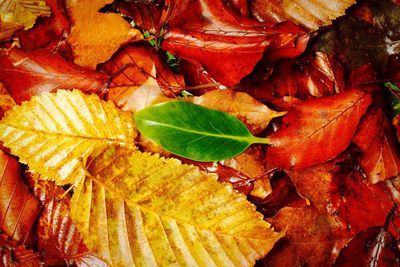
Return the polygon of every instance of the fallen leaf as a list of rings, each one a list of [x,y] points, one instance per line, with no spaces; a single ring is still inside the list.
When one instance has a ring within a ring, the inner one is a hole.
[[[248,17],[250,15],[249,12],[249,5],[248,1],[244,0],[230,0],[226,1],[228,5],[229,5],[234,9],[239,12],[242,16]]]
[[[34,252],[34,251],[16,243],[15,241],[10,240],[6,237],[4,235],[0,235],[0,265],[3,267],[38,267],[43,266],[41,258],[39,254]]]
[[[316,30],[322,26],[329,25],[335,19],[345,14],[345,10],[357,2],[354,0],[341,0],[333,2],[328,0],[313,0],[305,2],[300,0],[289,1],[285,0],[274,1],[268,0],[255,0],[251,2],[251,14],[261,22],[276,23],[288,20],[296,23],[310,30]]]
[[[162,43],[162,48],[182,58],[193,59],[201,63],[214,79],[227,86],[238,84],[242,78],[251,72],[256,64],[262,57],[267,47],[271,58],[294,57],[303,52],[308,41],[309,37],[302,29],[290,23],[278,24],[273,27],[269,27],[246,18],[238,16],[228,10],[222,1],[197,0],[187,2],[184,9],[170,21],[169,26]]]
[[[84,243],[76,226],[70,217],[70,198],[61,187],[56,185],[52,182],[43,180],[39,180],[39,175],[30,173],[31,182],[34,194],[41,202],[43,209],[37,225],[38,249],[44,251],[44,264],[51,266],[69,265],[76,263],[78,267],[89,266],[107,266],[105,262],[89,251]]]
[[[333,96],[326,97],[305,101],[294,106],[283,119],[282,124],[278,131],[274,133],[269,137],[270,141],[266,157],[268,162],[275,165],[286,169],[293,168],[298,169],[308,167],[334,158],[347,148],[351,140],[357,129],[358,124],[371,102],[371,96],[356,90],[349,90]]]
[[[95,69],[97,64],[104,62],[110,58],[119,48],[130,41],[139,40],[143,38],[141,34],[138,30],[131,27],[129,23],[124,20],[120,15],[112,13],[102,13],[98,11],[113,0],[102,0],[98,1],[86,0],[66,0],[66,6],[72,25],[71,32],[67,40],[71,44],[74,58],[74,62],[78,65],[92,69]]]
[[[333,266],[337,267],[339,266],[343,267],[360,266],[377,266],[384,267],[399,266],[400,258],[396,240],[382,227],[373,227],[361,232],[343,249],[341,251]]]
[[[9,39],[13,35],[15,31],[22,28],[26,30],[32,28],[36,20],[40,16],[50,16],[51,12],[49,7],[46,4],[46,0],[37,0],[33,1],[25,0],[0,0],[0,42]]]
[[[253,134],[257,134],[264,130],[272,119],[285,115],[287,112],[280,112],[269,109],[267,106],[245,93],[241,92],[236,92],[232,90],[214,90],[193,98],[193,103],[201,106],[226,112],[240,119],[249,129]]]
[[[358,131],[352,142],[358,146],[362,150],[363,154],[360,160],[361,167],[366,175],[369,183],[377,183],[381,181],[385,181],[391,178],[399,175],[400,167],[400,157],[397,148],[397,146],[393,132],[389,122],[380,107],[373,107],[363,119],[361,123]]]
[[[85,70],[67,61],[60,56],[52,53],[48,50],[42,49],[27,53],[17,48],[14,48],[6,52],[0,53],[0,81],[3,82],[9,92],[17,103],[28,100],[33,96],[39,95],[45,92],[53,92],[59,89],[79,89],[88,93],[97,93],[101,95],[105,93],[108,83],[108,76],[103,73],[94,72]]]
[[[32,50],[45,47],[50,46],[52,42],[58,43],[69,34],[70,30],[70,24],[65,10],[64,5],[62,0],[47,0],[46,2],[51,10],[51,16],[44,18],[39,18],[34,27],[28,30],[24,31],[19,31],[15,34],[19,39],[22,49]]]
[[[24,244],[31,245],[34,240],[34,224],[40,212],[40,205],[36,198],[30,193],[21,176],[21,169],[17,159],[7,154],[0,150],[0,197],[0,229],[2,233],[7,235],[11,239],[16,241],[20,244]]]
[[[14,100],[10,95],[2,83],[0,81],[0,119],[4,116],[5,112],[13,108],[16,104]]]
[[[228,186],[216,182],[217,177],[201,172],[196,167],[182,164],[177,159],[166,159],[144,153],[111,147],[90,159],[87,167],[90,175],[80,181],[73,196],[71,206],[71,214],[88,246],[110,263],[125,266],[148,264],[161,265],[213,265],[252,266],[258,258],[266,254],[283,234],[274,232],[266,222],[262,220],[262,215],[256,212],[254,206],[248,202],[244,196],[235,192]]]
[[[33,97],[32,100],[14,108],[0,122],[0,138],[6,147],[11,148],[12,153],[18,155],[20,161],[28,164],[31,170],[39,173],[47,179],[54,179],[57,184],[73,182],[80,177],[84,176],[83,168],[88,155],[96,148],[111,144],[118,144],[130,147],[134,146],[134,139],[136,134],[130,113],[119,111],[113,103],[101,101],[97,95],[85,95],[78,90],[70,91],[59,90],[56,94],[45,93],[38,97]]]
[[[152,47],[138,44],[131,44],[121,48],[118,52],[114,54],[112,58],[100,66],[100,68],[109,74],[112,78],[110,83],[110,87],[139,87],[151,77],[157,80],[157,82],[161,89],[167,95],[169,90],[178,93],[186,86],[182,75],[173,72],[165,63],[161,54]]]

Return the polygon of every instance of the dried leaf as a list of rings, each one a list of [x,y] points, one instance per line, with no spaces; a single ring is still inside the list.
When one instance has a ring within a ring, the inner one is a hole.
[[[345,14],[345,10],[357,2],[354,0],[339,0],[334,2],[327,0],[316,0],[306,1],[296,0],[292,1],[284,0],[280,0],[276,1],[272,0],[253,0],[251,3],[251,12],[254,17],[263,22],[276,23],[289,20],[307,28],[310,30],[316,30],[322,26],[329,25],[335,19]]]
[[[39,18],[34,27],[26,31],[19,31],[15,34],[19,39],[22,48],[30,50],[51,46],[52,42],[57,44],[70,33],[70,24],[65,10],[64,5],[62,0],[46,0],[47,4],[51,10],[51,16],[46,18]]]
[[[33,226],[40,212],[40,205],[36,198],[29,192],[28,188],[24,183],[21,176],[21,169],[16,159],[0,150],[0,197],[0,231],[5,234],[20,244],[32,245],[33,237]]]
[[[264,130],[272,119],[286,114],[286,112],[279,112],[269,109],[267,106],[253,98],[247,94],[242,92],[237,92],[230,90],[213,90],[201,96],[193,98],[193,103],[209,108],[226,112],[240,119],[249,129],[253,134],[257,134]]]
[[[52,53],[48,50],[36,50],[30,53],[26,53],[16,47],[6,52],[0,53],[0,81],[4,83],[11,95],[17,103],[28,100],[33,96],[39,95],[45,92],[52,92],[58,89],[79,89],[85,92],[103,94],[107,87],[108,77],[103,73],[94,72],[85,70],[67,61],[60,56]]]
[[[104,146],[108,144],[118,144],[130,147],[134,146],[134,140],[136,133],[132,123],[132,115],[118,110],[113,103],[101,101],[97,95],[88,96],[77,90],[71,91],[60,90],[55,94],[44,93],[39,97],[33,97],[31,101],[26,102],[7,113],[5,118],[0,121],[0,138],[6,147],[11,148],[12,153],[18,155],[21,162],[28,164],[30,169],[41,174],[45,178],[54,180],[59,184],[71,183],[84,176],[83,168],[87,157],[95,148]]]
[[[305,101],[294,106],[283,119],[283,124],[280,129],[269,137],[271,142],[267,152],[267,162],[286,169],[293,168],[298,169],[303,168],[327,161],[334,158],[346,149],[357,129],[358,123],[366,111],[371,102],[371,96],[355,89],[332,96]]]
[[[166,159],[144,153],[111,147],[90,159],[87,167],[90,174],[78,184],[72,199],[72,217],[77,224],[88,246],[115,266],[127,266],[148,264],[157,265],[217,265],[250,266],[254,264],[255,260],[265,255],[282,235],[273,231],[268,223],[262,220],[261,214],[255,212],[255,207],[248,202],[244,196],[235,192],[228,186],[218,183],[215,176],[200,172],[197,167],[181,164],[177,159]]]
[[[214,79],[227,86],[238,84],[242,78],[251,72],[256,64],[262,57],[267,47],[269,60],[288,57],[294,57],[303,52],[308,41],[309,37],[302,29],[290,23],[280,24],[273,27],[269,27],[246,18],[237,16],[224,5],[222,0],[214,1],[209,0],[203,1],[198,0],[194,1],[188,1],[180,8],[184,9],[176,15],[170,22],[161,47],[179,57],[195,60],[204,66]]]
[[[1,0],[0,3],[0,41],[6,40],[12,36],[15,31],[22,28],[26,30],[31,28],[34,24],[37,17],[42,16],[50,16],[51,12],[49,7],[47,6],[45,0]]]
[[[0,266],[5,267],[38,267],[43,266],[41,259],[39,254],[29,249],[28,249],[21,245],[18,245],[15,241],[9,240],[9,238],[3,235],[0,235]]]
[[[87,0],[67,0],[66,5],[72,24],[71,33],[68,40],[72,47],[74,58],[74,62],[79,65],[87,68],[94,69],[97,64],[104,62],[110,58],[121,46],[131,41],[142,39],[142,35],[137,29],[131,28],[129,23],[124,20],[120,15],[112,13],[100,13],[99,9],[113,1],[111,0],[101,0],[97,1]]]

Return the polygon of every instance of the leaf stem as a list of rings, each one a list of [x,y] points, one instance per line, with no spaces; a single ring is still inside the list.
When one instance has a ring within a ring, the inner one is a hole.
[[[268,137],[255,137],[254,135],[254,139],[253,137],[252,143],[263,144],[270,144],[271,141],[270,140]]]

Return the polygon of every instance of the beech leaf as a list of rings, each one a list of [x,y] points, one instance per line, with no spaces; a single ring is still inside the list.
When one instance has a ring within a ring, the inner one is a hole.
[[[267,161],[272,164],[285,169],[293,168],[298,169],[308,167],[334,158],[347,148],[350,143],[353,136],[362,117],[365,113],[372,100],[371,96],[360,91],[356,90],[350,90],[336,95],[305,101],[294,106],[283,119],[283,123],[279,130],[270,136],[270,145],[267,152]]]
[[[137,112],[134,115],[139,131],[146,137],[159,144],[165,149],[177,155],[194,160],[204,162],[221,160],[233,157],[242,152],[253,143],[268,143],[268,139],[253,136],[244,124],[237,118],[224,112],[219,111],[206,108],[190,103],[182,101],[171,101],[152,106]]]
[[[67,0],[66,5],[72,24],[71,33],[68,38],[68,42],[71,44],[75,63],[81,66],[95,69],[96,65],[107,60],[123,45],[131,41],[138,40],[143,38],[139,30],[132,28],[129,23],[124,20],[120,15],[112,13],[100,13],[99,9],[112,2],[112,0],[99,0],[95,1],[89,0]]]
[[[27,29],[31,28],[34,24],[37,17],[42,16],[50,16],[51,12],[49,7],[46,4],[46,0],[0,0],[0,41],[6,40],[12,36],[16,30],[23,28]]]
[[[234,191],[231,187],[217,182],[217,176],[204,173],[194,166],[181,164],[177,159],[165,159],[158,156],[120,148],[112,147],[99,153],[94,153],[88,162],[87,168],[89,173],[78,185],[73,196],[71,206],[71,214],[89,248],[105,259],[114,266],[141,266],[148,265],[169,266],[173,265],[188,266],[251,266],[271,249],[273,245],[284,234],[274,232],[270,225],[264,221],[262,215],[255,211],[255,207],[246,200],[245,196]]]
[[[11,148],[12,153],[19,156],[21,162],[28,164],[30,169],[39,173],[49,179],[53,179],[58,183],[67,183],[85,175],[82,171],[83,165],[87,157],[95,148],[110,144],[118,144],[133,147],[136,134],[130,113],[119,111],[113,103],[101,101],[97,95],[88,96],[77,90],[71,91],[59,90],[56,94],[45,93],[38,97],[33,97],[32,100],[14,108],[0,121],[0,138],[6,147]]]

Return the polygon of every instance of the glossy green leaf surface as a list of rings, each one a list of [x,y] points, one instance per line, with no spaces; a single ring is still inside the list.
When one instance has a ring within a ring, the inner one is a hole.
[[[143,135],[159,144],[165,149],[177,155],[197,161],[208,162],[221,160],[233,157],[242,152],[253,143],[268,143],[268,139],[256,137],[252,135],[244,124],[237,118],[224,112],[219,111],[206,108],[190,103],[182,101],[174,101],[164,103],[147,108],[135,113],[135,118],[138,129]]]

